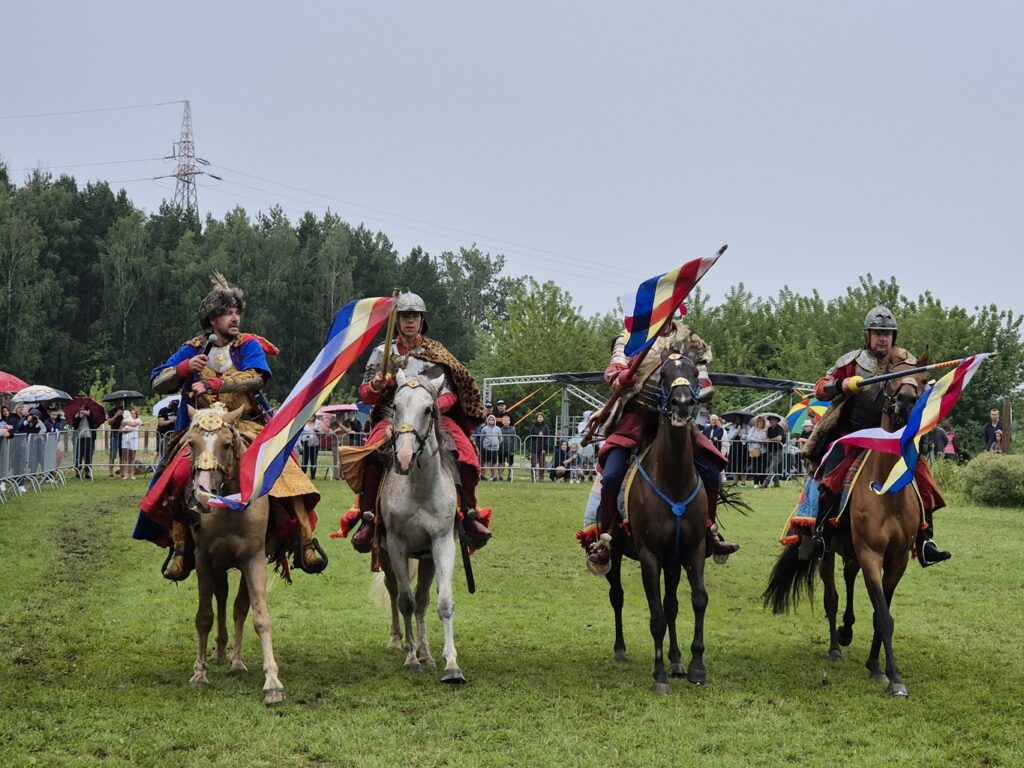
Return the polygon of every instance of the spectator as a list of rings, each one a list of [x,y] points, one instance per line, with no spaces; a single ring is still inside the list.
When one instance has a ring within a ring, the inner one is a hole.
[[[512,482],[513,478],[513,466],[515,461],[518,436],[511,422],[511,417],[506,413],[501,419],[502,445],[499,463],[503,469],[506,464],[508,468],[507,482]]]
[[[988,446],[987,451],[1000,454],[1004,453],[1003,438],[1003,429],[997,429],[994,434],[992,443]]]
[[[754,488],[764,487],[766,479],[765,472],[766,465],[767,431],[766,419],[760,415],[755,417],[747,433],[747,451],[749,459],[746,472],[751,475],[754,480]]]
[[[95,444],[95,431],[92,427],[90,409],[83,404],[72,417],[72,428],[75,433],[74,467],[77,475],[81,477],[87,473],[91,478],[93,456]]]
[[[767,475],[763,483],[765,488],[770,484],[776,487],[780,486],[779,474],[783,474],[784,445],[787,436],[785,428],[781,426],[781,417],[774,414],[768,416],[769,425],[767,432]]]
[[[120,473],[121,479],[135,479],[135,458],[138,447],[139,429],[143,424],[136,409],[132,407],[127,416],[123,417],[120,426],[120,462],[121,468]]]
[[[105,422],[109,429],[108,435],[109,451],[108,477],[113,478],[115,466],[119,461],[121,445],[121,438],[120,431],[124,416],[125,410],[123,401],[121,404],[116,406]]]
[[[0,438],[9,438],[13,436],[14,432],[13,417],[8,406],[5,405],[0,408]]]
[[[990,410],[990,422],[985,426],[984,435],[985,447],[991,451],[990,447],[995,441],[995,432],[1004,430],[1004,426],[1000,419],[1000,413],[998,409],[994,408]]]
[[[494,414],[497,422],[500,426],[504,417],[509,415],[510,421],[513,417],[513,414],[506,409],[506,404],[504,400],[497,400],[495,404]]]
[[[958,439],[949,422],[946,422],[941,425],[946,437],[946,443],[942,452],[944,459],[951,461],[957,461],[961,454],[961,451]]]
[[[329,427],[327,437],[332,459],[331,477],[335,480],[341,480],[340,446],[349,444],[353,430],[353,420],[349,419],[337,418]],[[360,426],[356,422],[354,427],[357,431]]]
[[[546,456],[548,452],[551,433],[550,429],[546,423],[544,414],[539,412],[536,416],[535,422],[530,431],[527,440],[530,448],[531,478],[533,482],[543,481],[544,470],[546,466]]]
[[[320,434],[317,427],[315,414],[309,418],[307,422],[303,427],[300,438],[301,448],[301,465],[304,472],[308,471],[311,479],[315,479],[316,468],[318,459]]]
[[[167,437],[174,429],[177,418],[177,412],[180,400],[172,400],[165,406],[158,411],[157,418],[157,430],[156,461],[153,463],[158,463],[162,456]]]
[[[480,431],[481,471],[482,477],[486,477],[488,473],[491,481],[501,481],[498,466],[498,456],[503,442],[501,428],[497,426],[494,414],[487,416],[485,424]]]
[[[725,438],[728,443],[728,454],[729,462],[727,468],[732,480],[746,486],[746,467],[748,462],[747,443],[747,429],[743,415],[736,414],[726,428]]]
[[[570,450],[569,443],[565,440],[561,440],[558,446],[555,450],[549,474],[551,480],[554,481],[561,479],[567,482],[571,479],[572,465],[574,460],[574,456]]]
[[[709,416],[709,424],[702,429],[705,436],[710,440],[717,450],[722,451],[722,445],[725,438],[725,431],[720,418],[716,413]]]

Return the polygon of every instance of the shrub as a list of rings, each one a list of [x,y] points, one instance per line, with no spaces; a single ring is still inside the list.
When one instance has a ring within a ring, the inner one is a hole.
[[[984,453],[975,458],[960,470],[963,491],[969,499],[978,503],[997,506],[1011,506],[1024,507],[1024,456]]]
[[[930,463],[931,471],[937,486],[943,494],[955,493],[959,494],[964,492],[964,476],[966,467],[959,465],[955,462],[938,458]]]

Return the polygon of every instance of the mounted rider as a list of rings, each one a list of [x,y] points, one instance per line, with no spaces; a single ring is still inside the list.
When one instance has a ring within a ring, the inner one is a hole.
[[[187,341],[164,363],[153,369],[150,381],[154,391],[163,394],[182,391],[174,432],[169,435],[158,472],[142,501],[134,537],[173,548],[163,571],[164,578],[175,581],[185,580],[191,570],[188,522],[184,503],[191,472],[191,458],[187,442],[182,439],[190,424],[189,405],[198,410],[220,404],[230,412],[244,406],[243,416],[236,426],[249,443],[262,431],[267,419],[259,394],[272,375],[266,355],[278,355],[278,348],[260,336],[240,333],[239,327],[245,301],[241,290],[228,284],[223,275],[215,272],[211,279],[214,287],[201,302],[198,314],[204,333]],[[298,531],[297,566],[310,573],[318,573],[326,567],[327,560],[312,534],[316,523],[315,507],[321,496],[293,460],[288,462],[268,495],[287,510],[290,518],[278,533],[288,535],[293,527]]]
[[[700,400],[707,403],[713,396],[714,390],[706,369],[713,356],[710,346],[679,319],[668,321],[633,377],[628,372],[631,360],[624,352],[629,335],[625,330],[614,340],[610,362],[604,373],[604,379],[614,391],[623,392],[604,427],[606,438],[599,451],[598,460],[602,473],[599,515],[600,538],[589,547],[588,560],[599,573],[610,561],[611,534],[619,519],[618,497],[633,453],[643,447],[645,425],[659,406],[658,376],[663,354],[676,353],[689,355],[698,368]],[[708,504],[709,543],[708,554],[726,557],[739,549],[739,545],[722,539],[717,532],[716,511],[722,472],[728,461],[696,426],[692,426],[695,466],[706,489]]]
[[[457,480],[463,529],[469,546],[477,550],[486,544],[492,532],[479,520],[475,490],[480,477],[480,462],[469,435],[484,419],[484,405],[480,391],[468,370],[439,342],[427,336],[427,308],[422,298],[414,293],[406,292],[399,295],[395,308],[397,318],[395,338],[388,341],[390,348],[385,371],[385,344],[378,345],[370,355],[358,393],[361,400],[372,407],[370,421],[373,426],[364,446],[356,450],[342,449],[351,456],[358,456],[359,467],[346,471],[346,477],[358,495],[359,507],[362,511],[362,525],[352,538],[352,546],[361,553],[371,552],[378,513],[377,500],[384,467],[380,453],[390,445],[395,387],[394,376],[401,369],[406,376],[445,377],[437,401],[441,414],[442,446],[456,454],[458,474]]]
[[[832,441],[858,430],[880,427],[882,418],[885,385],[880,383],[862,387],[859,383],[862,379],[888,372],[894,364],[915,365],[917,361],[908,351],[896,345],[898,326],[891,310],[879,304],[868,312],[864,324],[864,345],[841,356],[830,370],[815,385],[814,396],[822,400],[832,400],[831,405],[802,451],[813,464],[817,464]],[[816,472],[819,482],[819,499],[813,540],[813,557],[822,558],[828,548],[834,526],[827,522],[837,510],[848,471],[863,449],[838,443],[830,452],[825,463]],[[945,501],[936,487],[927,461],[917,462],[914,477],[924,507],[925,523],[919,530],[917,541],[918,558],[923,568],[949,559],[951,554],[939,548],[933,540],[933,512],[945,506]]]

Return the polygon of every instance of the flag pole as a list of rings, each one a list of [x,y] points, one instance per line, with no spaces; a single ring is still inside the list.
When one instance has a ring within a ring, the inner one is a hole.
[[[386,328],[381,371],[388,377],[389,373],[388,369],[390,361],[392,349],[392,343],[397,312],[396,313],[397,302],[390,312]],[[398,297],[399,291],[397,288],[393,290],[392,297]]]
[[[622,388],[615,390],[603,406],[591,416],[580,442],[581,446],[586,446],[591,442],[598,427],[607,417],[616,403],[621,398]],[[653,344],[651,344],[636,355],[626,371],[627,377],[634,377],[640,365],[644,360]],[[685,295],[672,309],[659,327],[655,339],[662,333],[668,324],[672,322],[676,311],[687,297]],[[728,249],[728,244],[723,244],[715,254],[718,258]]]

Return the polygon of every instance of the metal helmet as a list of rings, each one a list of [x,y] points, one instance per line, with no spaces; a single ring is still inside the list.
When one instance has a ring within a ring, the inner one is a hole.
[[[897,322],[891,310],[883,305],[878,305],[871,309],[867,314],[864,323],[865,341],[866,343],[869,330],[891,330],[893,333],[893,342],[895,342],[898,327]]]
[[[417,294],[407,291],[398,296],[395,308],[396,313],[411,312],[415,312],[420,314],[422,319],[421,330],[421,334],[426,334],[428,330],[427,316],[427,309],[424,300]]]

